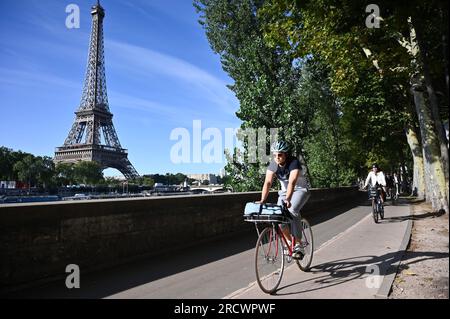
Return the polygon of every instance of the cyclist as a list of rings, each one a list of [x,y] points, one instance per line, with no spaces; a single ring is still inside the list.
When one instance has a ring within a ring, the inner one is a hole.
[[[380,197],[383,204],[384,202],[386,191],[386,182],[385,177],[383,173],[379,168],[378,164],[374,163],[372,166],[372,171],[370,171],[366,179],[365,183],[364,188],[366,188],[370,181],[370,183],[372,187],[376,187],[377,184],[381,186],[382,193]]]
[[[396,194],[394,195],[398,196],[399,194],[399,188],[400,182],[398,176],[396,172],[394,172],[393,179],[394,184],[395,186],[395,190]]]
[[[289,152],[289,145],[284,141],[277,141],[271,147],[274,158],[270,163],[267,169],[264,184],[262,190],[260,203],[265,203],[272,185],[274,176],[276,176],[280,182],[282,189],[278,192],[279,196],[277,205],[282,205],[284,201],[291,215],[292,219],[289,227],[283,227],[282,230],[286,238],[292,238],[290,233],[295,237],[296,243],[292,257],[300,260],[304,255],[304,251],[300,244],[302,233],[300,210],[304,205],[310,196],[309,187],[309,183],[307,178],[298,159],[292,156]]]
[[[386,185],[387,191],[387,195],[392,199],[394,196],[394,180],[392,175],[388,173],[385,176]]]

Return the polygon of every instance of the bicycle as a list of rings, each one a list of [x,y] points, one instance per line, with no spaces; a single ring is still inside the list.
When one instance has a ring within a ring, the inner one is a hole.
[[[370,187],[369,190],[369,197],[372,201],[372,212],[373,218],[375,223],[378,223],[379,220],[378,215],[383,219],[384,219],[384,208],[383,204],[381,200],[381,190],[377,183],[374,187]]]
[[[396,205],[396,202],[398,198],[398,190],[397,185],[391,185],[387,187],[387,194],[386,194],[390,199],[392,203],[392,205]]]
[[[288,224],[291,220],[290,214],[285,205],[281,206],[273,204],[260,204],[259,211],[245,215],[245,220],[254,223],[258,234],[255,250],[255,264],[256,281],[263,292],[271,294],[276,291],[281,281],[284,271],[285,262],[290,263],[294,258],[298,267],[303,271],[309,271],[313,256],[314,246],[312,230],[309,223],[306,219],[302,218],[302,238],[300,244],[304,252],[301,257],[297,259],[293,257],[294,248],[296,244],[295,237],[291,236],[290,245],[289,240],[283,233],[281,228],[283,224]],[[260,232],[258,228],[258,224],[265,224],[264,229]]]

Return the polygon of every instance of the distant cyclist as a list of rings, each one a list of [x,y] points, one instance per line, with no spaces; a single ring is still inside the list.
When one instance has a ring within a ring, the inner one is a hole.
[[[302,231],[300,211],[310,196],[309,188],[309,184],[301,165],[298,159],[290,155],[289,151],[289,147],[287,143],[283,141],[277,141],[271,147],[274,158],[270,163],[267,169],[264,184],[262,190],[260,203],[265,203],[267,199],[275,175],[281,183],[281,190],[278,192],[279,196],[277,205],[281,205],[284,201],[292,217],[290,227],[283,227],[282,231],[287,238],[291,238],[291,232],[297,242],[293,252],[293,258],[301,259],[304,254],[303,248],[299,245],[302,235]]]
[[[396,194],[394,195],[398,196],[399,194],[399,188],[400,182],[398,176],[396,172],[394,172],[393,176],[393,180],[395,188],[395,192]]]
[[[394,193],[394,179],[392,175],[388,173],[385,176],[386,186],[387,190],[387,194],[391,199],[393,198],[395,194]]]
[[[374,163],[372,166],[372,171],[370,171],[366,179],[365,183],[364,188],[366,188],[370,182],[371,187],[375,187],[377,185],[381,186],[381,190],[382,192],[381,197],[381,201],[384,203],[386,192],[386,182],[385,177],[383,173],[379,168],[378,164]]]

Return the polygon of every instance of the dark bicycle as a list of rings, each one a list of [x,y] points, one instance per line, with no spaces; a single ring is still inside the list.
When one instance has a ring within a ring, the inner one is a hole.
[[[368,194],[369,192],[369,197],[372,201],[372,208],[373,218],[376,224],[379,220],[379,215],[381,219],[384,219],[384,208],[383,203],[381,199],[382,193],[381,187],[377,184],[375,186],[371,187],[369,187]]]

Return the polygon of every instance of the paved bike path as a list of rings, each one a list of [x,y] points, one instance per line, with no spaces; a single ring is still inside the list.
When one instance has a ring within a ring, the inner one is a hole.
[[[302,272],[294,261],[286,265],[285,271],[279,288],[273,295],[265,294],[255,282],[226,296],[225,298],[243,298],[247,299],[268,298],[323,298],[327,299],[342,298],[358,299],[363,298],[386,298],[388,294],[396,273],[399,262],[408,243],[411,231],[410,207],[406,205],[385,207],[385,219],[375,224],[371,214],[367,216],[354,225],[321,246],[314,254],[310,272]]]
[[[81,287],[77,289],[67,289],[63,280],[13,293],[8,297],[15,298],[179,298],[183,299],[200,298],[222,298],[231,294],[236,295],[235,291],[255,281],[255,274],[253,265],[254,257],[254,247],[256,240],[256,231],[246,234],[242,234],[221,240],[203,244],[194,249],[182,250],[120,266],[99,272],[81,275]],[[327,247],[335,237],[353,231],[348,229],[369,216],[368,224],[382,230],[383,224],[374,225],[370,214],[371,208],[367,200],[359,204],[353,204],[334,208],[307,217],[312,225],[316,247]],[[303,275],[295,264],[292,270],[287,269],[279,289],[298,281],[297,275]],[[319,265],[320,256],[322,248],[314,255],[313,266]],[[386,209],[386,218],[393,217],[389,205]],[[396,215],[409,215],[409,211],[405,210]],[[291,279],[288,273],[292,271],[295,276]],[[335,260],[324,256],[325,261]],[[259,297],[267,298],[266,294]],[[287,298],[296,298],[291,295]],[[278,292],[283,294],[283,289]]]

